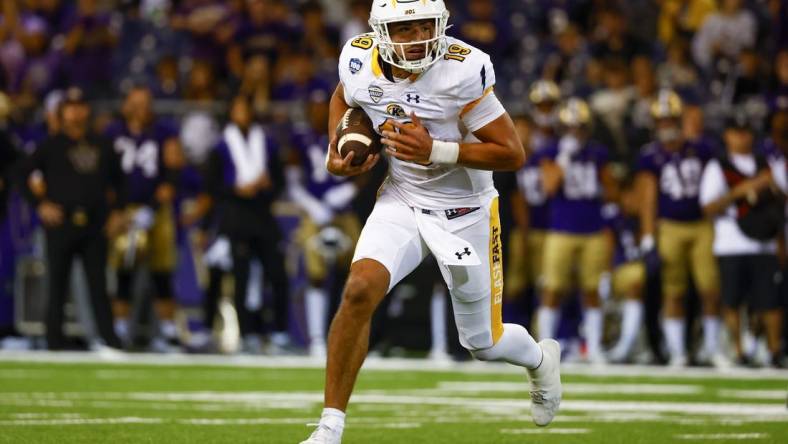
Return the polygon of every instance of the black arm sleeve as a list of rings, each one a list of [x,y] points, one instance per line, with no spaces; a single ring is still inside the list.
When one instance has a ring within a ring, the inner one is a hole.
[[[34,152],[20,161],[19,167],[16,171],[16,181],[22,194],[31,205],[36,206],[40,201],[45,200],[46,196],[42,198],[37,197],[30,188],[28,180],[30,176],[34,171],[39,170],[45,171],[46,160],[50,151],[52,139],[46,139],[40,144],[36,148]]]

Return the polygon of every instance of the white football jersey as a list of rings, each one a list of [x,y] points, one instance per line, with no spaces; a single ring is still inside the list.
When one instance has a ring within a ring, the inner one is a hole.
[[[434,139],[455,142],[479,142],[471,134],[499,116],[493,117],[471,129],[463,124],[463,117],[486,95],[491,93],[496,79],[489,55],[455,38],[448,37],[448,53],[422,74],[405,79],[388,80],[383,72],[374,34],[361,35],[346,42],[339,59],[340,79],[344,89],[346,102],[352,107],[361,107],[371,119],[378,134],[387,118],[405,122],[410,121],[410,113],[415,112]],[[430,164],[426,166],[389,157],[389,174],[383,189],[395,193],[411,207],[437,210],[464,207],[479,207],[497,193],[493,185],[492,172],[455,165]]]

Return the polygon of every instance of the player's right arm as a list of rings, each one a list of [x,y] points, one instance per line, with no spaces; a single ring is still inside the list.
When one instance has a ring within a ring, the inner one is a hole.
[[[636,174],[635,184],[641,203],[639,211],[639,215],[641,231],[641,242],[645,241],[645,244],[653,244],[655,231],[658,192],[656,175],[649,171],[641,171]]]
[[[332,96],[329,105],[329,119],[328,132],[330,141],[326,161],[326,168],[332,174],[339,176],[354,176],[367,172],[376,164],[380,157],[380,154],[370,154],[364,163],[358,166],[352,166],[351,164],[354,154],[351,150],[343,159],[337,149],[337,144],[336,129],[345,112],[351,107],[347,104],[344,98],[344,87],[340,81]]]

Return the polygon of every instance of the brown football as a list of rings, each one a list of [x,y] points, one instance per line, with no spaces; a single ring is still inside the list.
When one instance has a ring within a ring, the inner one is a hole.
[[[359,108],[351,108],[346,111],[336,129],[337,141],[337,147],[339,154],[344,158],[351,150],[355,153],[351,163],[354,166],[362,165],[369,155],[379,153],[382,148],[380,137],[375,131],[371,120],[365,112]]]

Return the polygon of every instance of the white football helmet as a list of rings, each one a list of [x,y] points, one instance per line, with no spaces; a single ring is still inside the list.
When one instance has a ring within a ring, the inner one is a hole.
[[[374,0],[371,9],[369,23],[377,37],[379,52],[384,61],[392,65],[413,73],[420,73],[439,60],[446,54],[448,46],[446,35],[449,14],[443,0]],[[420,20],[429,20],[435,20],[435,34],[431,39],[404,43],[393,43],[389,33],[389,24],[397,22]],[[425,45],[425,57],[417,60],[406,60],[397,55],[396,47],[401,47],[400,53],[404,53],[405,47],[419,44]]]

